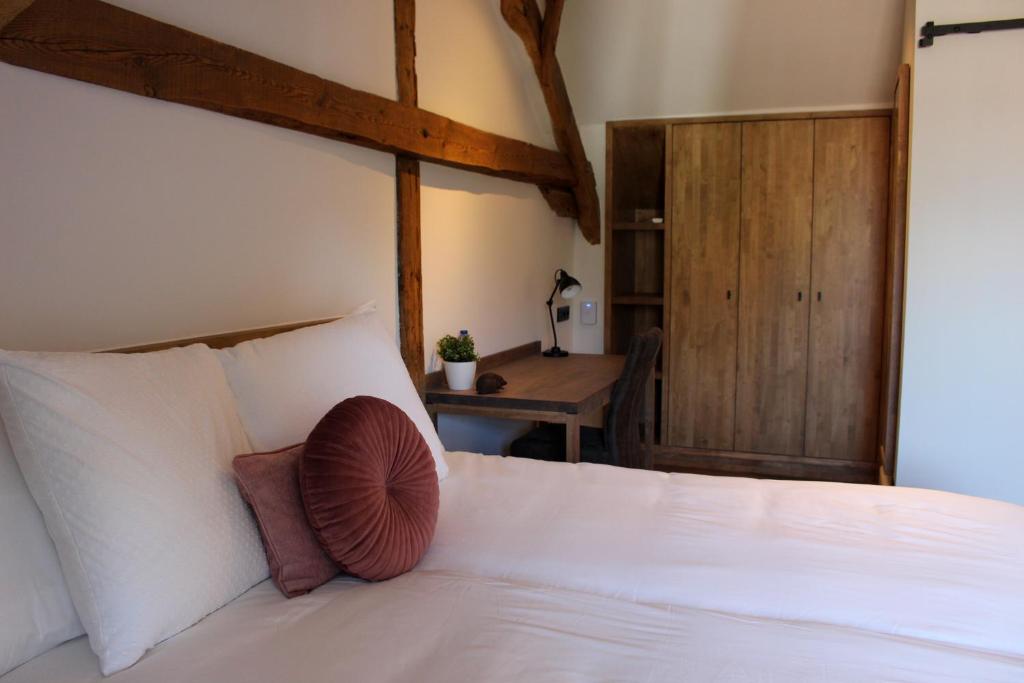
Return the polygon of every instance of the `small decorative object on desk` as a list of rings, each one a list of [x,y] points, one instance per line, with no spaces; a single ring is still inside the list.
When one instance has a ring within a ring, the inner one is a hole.
[[[437,344],[437,351],[439,356],[444,362],[445,375],[449,388],[453,390],[464,390],[472,388],[478,358],[475,348],[475,342],[466,329],[462,330],[458,337],[447,335],[441,338]]]
[[[499,392],[507,383],[505,379],[496,373],[483,373],[477,380],[476,385],[477,393],[482,395],[487,394],[491,394]]]

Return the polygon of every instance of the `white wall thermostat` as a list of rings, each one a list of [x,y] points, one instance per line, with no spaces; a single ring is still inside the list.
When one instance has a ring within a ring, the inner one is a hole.
[[[590,300],[585,300],[580,302],[580,320],[582,325],[597,325],[597,306],[596,301]]]

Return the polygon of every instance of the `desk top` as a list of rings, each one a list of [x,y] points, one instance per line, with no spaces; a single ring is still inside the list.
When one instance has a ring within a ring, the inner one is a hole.
[[[474,388],[456,392],[445,387],[429,389],[426,393],[426,403],[438,405],[455,405],[583,414],[596,408],[606,401],[615,382],[621,374],[625,358],[620,355],[588,354],[573,354],[566,357],[553,358],[535,354],[481,370],[500,374],[508,383],[498,394],[479,395]]]

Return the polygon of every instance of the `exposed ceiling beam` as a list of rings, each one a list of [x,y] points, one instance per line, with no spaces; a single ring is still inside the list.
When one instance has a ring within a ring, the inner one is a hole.
[[[572,166],[576,181],[572,188],[578,215],[578,221],[582,234],[592,244],[600,243],[601,236],[599,203],[592,166],[587,159],[562,74],[554,53],[562,6],[557,0],[548,4],[552,23],[550,30],[544,27],[544,19],[535,0],[501,0],[501,9],[505,20],[522,41],[533,64],[542,90],[552,123],[555,139],[559,149],[567,156]],[[544,44],[544,32],[551,33],[546,48]],[[545,48],[551,56],[545,60]]]
[[[0,51],[0,61],[137,94],[214,111],[449,166],[549,187],[572,187],[577,176],[565,154],[486,132],[410,105],[341,85],[274,61],[97,0],[0,0]]]

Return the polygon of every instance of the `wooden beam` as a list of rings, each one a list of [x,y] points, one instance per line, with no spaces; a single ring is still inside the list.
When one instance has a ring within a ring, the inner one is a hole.
[[[28,7],[35,0],[8,0],[0,4],[0,29],[2,29]]]
[[[578,209],[576,203],[575,195],[570,191],[560,188],[552,188],[540,186],[540,191],[552,210],[560,217],[574,218],[578,218]]]
[[[600,243],[601,236],[599,203],[593,170],[586,155],[561,71],[554,52],[561,12],[561,2],[548,3],[554,13],[550,17],[552,21],[547,49],[551,56],[545,60],[543,17],[535,0],[501,0],[501,9],[505,20],[522,41],[533,64],[545,99],[558,148],[565,154],[573,168],[575,182],[572,189],[578,213],[578,221],[582,234],[592,244]]]
[[[401,353],[414,384],[422,396],[424,390],[425,356],[423,313],[420,215],[420,173],[419,162],[408,157],[398,156],[396,162],[398,285],[398,309]]]
[[[541,43],[542,57],[542,62],[546,67],[552,63],[555,57],[557,41],[564,5],[564,0],[547,0],[543,19]]]
[[[396,56],[396,74],[398,90],[398,102],[413,106],[418,106],[418,82],[415,63],[416,56],[415,35],[415,0],[394,0],[394,29]]]
[[[411,157],[399,155],[396,159],[397,240],[399,324],[401,353],[414,384],[422,398],[425,393],[425,360],[422,285],[421,192],[419,161]],[[407,105],[418,106],[418,91],[415,61],[415,0],[394,0],[395,63],[399,102]]]
[[[0,27],[0,61],[137,94],[196,107],[467,170],[549,187],[571,187],[575,182],[575,172],[564,154],[474,128],[419,108],[341,85],[274,61],[97,0],[36,0],[26,5],[25,0],[0,0],[0,18],[8,22]]]

